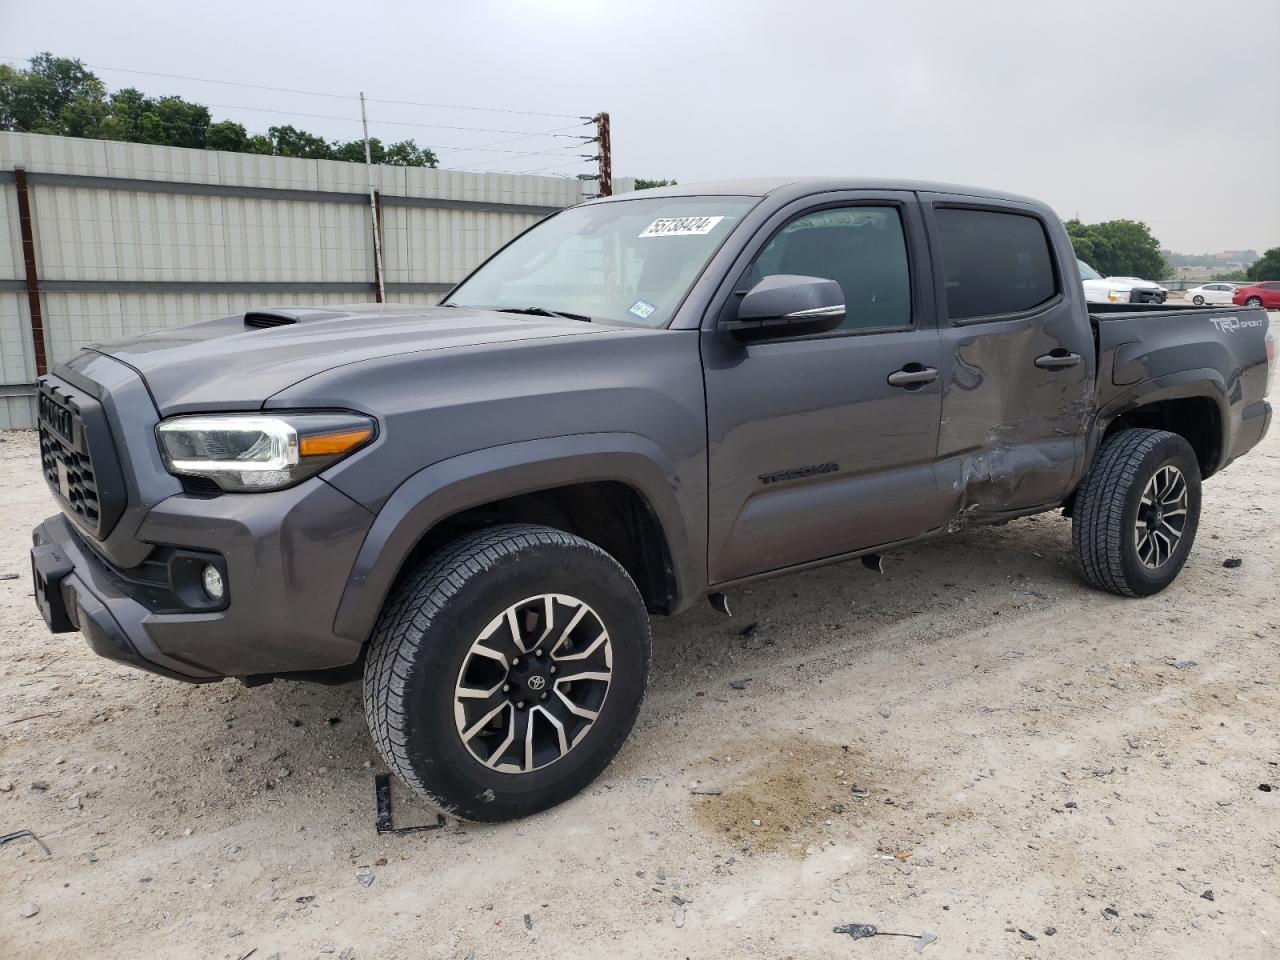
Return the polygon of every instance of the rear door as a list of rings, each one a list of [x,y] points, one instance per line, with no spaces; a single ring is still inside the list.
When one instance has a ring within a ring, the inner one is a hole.
[[[709,442],[709,580],[720,583],[919,535],[940,523],[944,509],[936,484],[934,465],[940,409],[940,344],[934,321],[924,231],[915,197],[912,193],[850,191],[810,197],[782,208],[750,241],[712,302],[702,336]],[[718,318],[731,316],[742,295],[763,277],[781,273],[823,277],[841,283],[848,314],[841,328],[825,335],[740,345],[715,330]]]
[[[942,482],[952,493],[956,516],[1014,513],[1058,502],[1074,487],[1083,459],[1086,421],[1091,408],[1096,352],[1070,243],[1057,218],[1047,217],[1030,204],[942,194],[921,195],[931,241],[943,358],[944,393],[938,457]]]

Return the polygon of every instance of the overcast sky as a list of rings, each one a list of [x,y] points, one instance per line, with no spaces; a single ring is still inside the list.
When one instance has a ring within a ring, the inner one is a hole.
[[[371,133],[388,141],[410,137],[437,148],[444,167],[575,174],[573,141],[548,137],[510,140],[522,132],[560,129],[586,113],[611,111],[616,174],[676,178],[683,182],[752,176],[822,174],[928,178],[1016,191],[1046,199],[1064,217],[1144,219],[1167,248],[1193,253],[1280,245],[1280,0],[1089,0],[1041,2],[806,0],[458,0],[410,3],[309,0],[305,3],[60,0],[46,4],[0,0],[0,57],[25,57],[43,49],[93,65],[341,94],[531,111],[524,114],[370,103]],[[174,93],[212,105],[214,118],[234,118],[253,131],[288,122],[331,138],[359,136],[357,102],[95,69],[111,89],[132,84],[151,94]]]

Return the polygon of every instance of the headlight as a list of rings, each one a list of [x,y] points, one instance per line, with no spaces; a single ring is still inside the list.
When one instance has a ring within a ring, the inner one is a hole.
[[[276,416],[250,415],[182,416],[161,422],[156,431],[167,470],[174,475],[209,478],[225,491],[244,492],[276,490],[291,486],[312,476],[368,443],[375,435],[375,422],[367,417],[342,413],[307,413]]]

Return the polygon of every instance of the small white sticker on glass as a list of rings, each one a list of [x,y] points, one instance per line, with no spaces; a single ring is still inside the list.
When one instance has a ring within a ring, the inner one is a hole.
[[[639,238],[678,236],[695,236],[709,234],[724,217],[720,216],[701,216],[697,217],[669,218],[656,219],[639,234]]]
[[[640,319],[646,319],[656,311],[656,306],[643,300],[638,300],[628,309],[628,313],[635,316]]]

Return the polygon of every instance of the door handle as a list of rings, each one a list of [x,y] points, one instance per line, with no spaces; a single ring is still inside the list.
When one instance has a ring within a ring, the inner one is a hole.
[[[911,363],[904,366],[904,368],[888,375],[887,380],[888,384],[895,387],[910,388],[918,387],[932,382],[937,379],[938,373],[937,369],[929,367],[916,363]]]
[[[1082,358],[1079,354],[1071,353],[1060,347],[1049,353],[1035,358],[1035,367],[1051,370],[1068,368],[1079,364]]]

